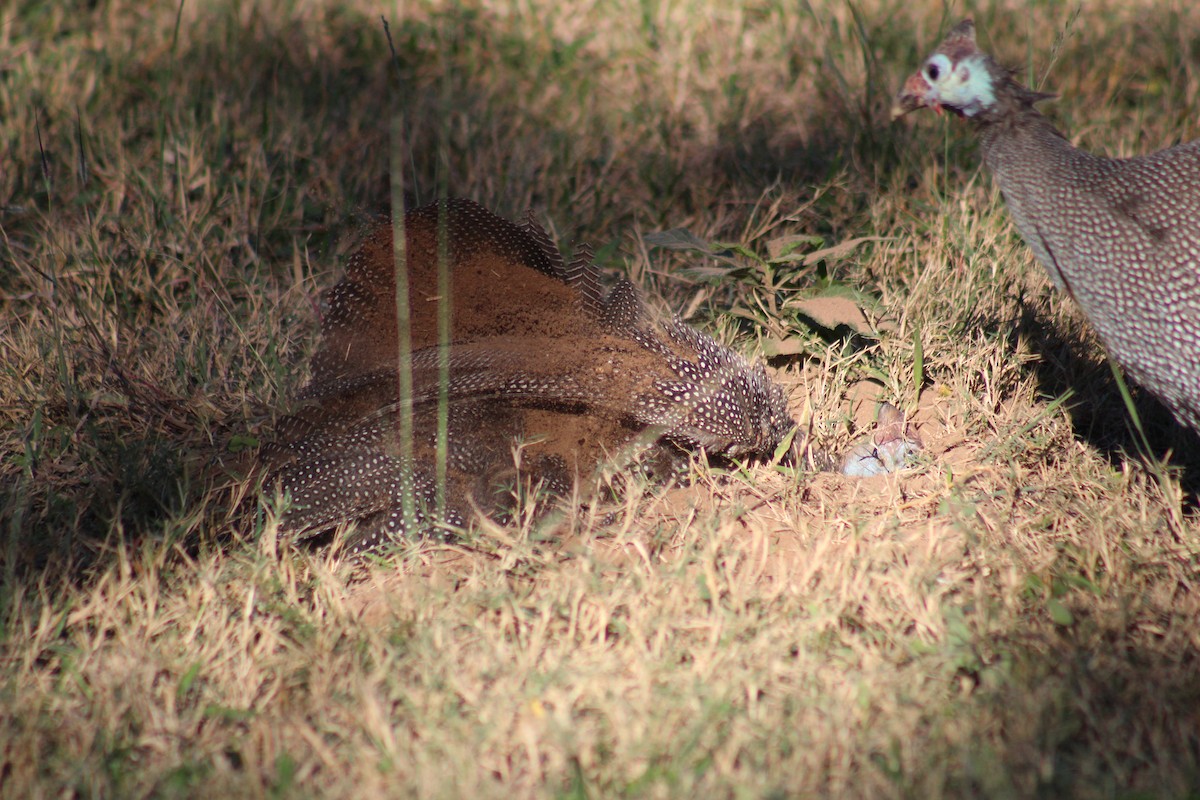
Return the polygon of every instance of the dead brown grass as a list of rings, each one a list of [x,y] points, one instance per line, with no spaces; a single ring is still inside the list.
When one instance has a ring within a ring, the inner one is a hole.
[[[1095,341],[1067,299],[1056,295],[1013,231],[963,128],[928,121],[887,126],[888,97],[941,30],[941,7],[930,4],[635,2],[329,4],[312,0],[259,0],[166,8],[124,3],[28,5],[0,12],[0,413],[4,414],[0,517],[5,535],[0,611],[0,780],[6,796],[515,796],[1186,797],[1200,781],[1197,473],[1192,444],[1145,403],[1153,456],[1143,460]],[[440,185],[515,217],[534,205],[561,239],[592,241],[604,262],[749,352],[761,337],[788,343],[775,372],[822,440],[843,449],[863,433],[877,397],[903,405],[920,425],[928,461],[903,475],[862,481],[753,467],[725,474],[701,468],[694,486],[632,491],[612,521],[576,508],[540,524],[482,525],[458,545],[419,544],[362,570],[279,540],[270,508],[238,517],[237,499],[254,488],[224,474],[298,385],[316,337],[314,303],[367,216],[387,206],[390,112],[402,102],[413,155],[407,182],[429,200]],[[1050,59],[1071,11],[1050,3],[976,8],[983,41],[1062,93],[1056,113],[1078,143],[1112,153],[1142,152],[1196,136],[1198,12],[1186,3],[1110,2],[1087,5]],[[762,269],[649,248],[643,235],[675,226],[767,256],[770,239],[811,235],[813,250],[864,236],[881,237],[809,267]],[[811,332],[789,300],[855,296],[874,336],[861,350]],[[397,46],[394,65],[377,20],[383,11]]]

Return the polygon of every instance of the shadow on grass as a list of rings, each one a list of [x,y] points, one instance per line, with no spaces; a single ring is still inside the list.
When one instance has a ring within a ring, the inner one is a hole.
[[[232,409],[196,412],[183,399],[148,397],[146,388],[103,391],[104,399],[73,406],[52,403],[38,409],[22,433],[27,447],[0,479],[0,515],[8,527],[3,555],[7,577],[35,580],[43,572],[79,585],[104,572],[120,557],[147,548],[171,557],[172,550],[193,555],[201,548],[220,546],[231,538],[230,522],[236,516],[249,483],[237,476],[248,474],[247,463],[231,451],[255,422]]]
[[[1200,651],[1189,641],[1194,603],[1179,608],[1166,597],[1142,598],[1129,596],[1127,590],[1112,598],[1103,612],[1080,610],[1059,612],[1065,624],[1031,623],[1028,628],[990,637],[979,645],[995,655],[991,666],[959,671],[960,685],[970,692],[965,704],[981,707],[983,717],[992,717],[998,727],[980,730],[960,754],[961,770],[947,781],[952,795],[995,797],[1193,797],[1200,770]]]
[[[1036,373],[1040,393],[1049,398],[1059,397],[1070,391],[1074,393],[1066,406],[1077,436],[1104,454],[1116,469],[1122,461],[1161,461],[1179,477],[1188,511],[1194,510],[1200,502],[1200,449],[1196,448],[1198,434],[1177,422],[1169,410],[1150,393],[1126,377],[1145,436],[1145,445],[1134,425],[1111,367],[1103,358],[1083,353],[1079,332],[1065,331],[1039,317],[1037,309],[1022,300],[1020,317],[1011,335],[1014,348],[1018,339],[1026,341],[1037,356],[1031,367]]]

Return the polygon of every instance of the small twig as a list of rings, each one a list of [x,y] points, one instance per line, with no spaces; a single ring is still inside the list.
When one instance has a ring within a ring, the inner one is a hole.
[[[48,158],[43,143],[42,137],[40,131],[40,116],[35,109],[34,113],[35,121],[35,131],[40,155],[43,178],[46,185],[47,194],[49,194],[52,188],[52,181]]]
[[[177,55],[177,49],[178,37],[181,26],[181,22],[184,5],[185,0],[180,0],[177,10],[171,45],[171,51],[173,55]]]
[[[381,15],[381,21],[388,43],[393,65],[397,75],[398,86],[403,86],[403,78],[398,59],[398,57],[390,31],[390,27],[388,22],[385,17]]]
[[[78,105],[76,107],[76,132],[78,152],[79,173],[82,185],[86,187],[89,182],[89,171],[87,163],[82,134],[81,117]]]

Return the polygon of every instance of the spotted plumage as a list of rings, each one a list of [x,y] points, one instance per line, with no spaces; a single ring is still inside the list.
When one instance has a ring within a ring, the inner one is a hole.
[[[1142,157],[1116,159],[1090,154],[1072,146],[1034,104],[1051,96],[1024,87],[976,45],[974,23],[967,19],[955,27],[897,95],[894,116],[922,107],[945,109],[974,122],[980,136],[984,159],[997,181],[1016,226],[1057,287],[1074,298],[1097,331],[1109,354],[1131,377],[1159,398],[1183,423],[1200,432],[1200,140]]]
[[[585,247],[567,264],[533,217],[516,226],[463,199],[409,211],[404,220],[410,307],[412,392],[400,397],[394,261],[390,225],[378,229],[348,261],[345,278],[327,294],[321,345],[313,360],[312,380],[298,395],[300,407],[280,424],[276,441],[263,448],[262,459],[279,487],[292,498],[283,525],[297,536],[308,536],[350,521],[358,526],[347,546],[351,553],[363,553],[410,533],[427,533],[466,525],[475,508],[500,514],[522,484],[561,496],[603,462],[646,434],[662,449],[702,448],[714,456],[770,455],[794,428],[783,390],[763,370],[677,319],[664,320],[649,311],[631,283],[621,280],[606,294]],[[447,453],[440,481],[437,452],[439,397],[446,397]],[[436,296],[439,252],[444,253],[452,284],[451,297]],[[449,346],[438,345],[438,314],[451,314]],[[401,415],[411,413],[413,438],[408,448],[400,439]]]

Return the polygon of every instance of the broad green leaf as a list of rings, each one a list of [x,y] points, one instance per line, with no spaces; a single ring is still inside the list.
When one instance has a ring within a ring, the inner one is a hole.
[[[1047,608],[1051,618],[1054,623],[1061,626],[1071,626],[1074,622],[1074,618],[1071,612],[1061,601],[1052,598],[1047,600]]]

